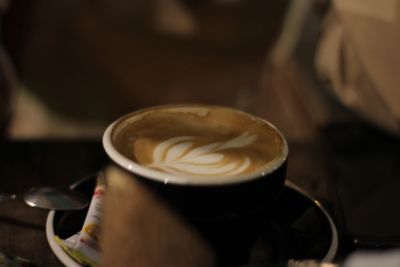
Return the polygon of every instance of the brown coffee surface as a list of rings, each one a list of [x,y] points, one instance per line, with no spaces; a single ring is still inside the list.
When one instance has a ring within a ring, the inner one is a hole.
[[[221,107],[195,106],[177,106],[173,107],[160,107],[139,112],[122,119],[115,128],[113,134],[113,144],[121,154],[139,164],[159,171],[181,175],[202,176],[233,176],[260,172],[283,155],[284,141],[274,128],[264,121],[247,114],[230,109]]]

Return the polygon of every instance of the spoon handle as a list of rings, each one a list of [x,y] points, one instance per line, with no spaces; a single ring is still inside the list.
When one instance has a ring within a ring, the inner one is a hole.
[[[14,200],[18,197],[16,196],[18,195],[14,194],[1,193],[0,196],[0,203],[3,202],[7,201]]]

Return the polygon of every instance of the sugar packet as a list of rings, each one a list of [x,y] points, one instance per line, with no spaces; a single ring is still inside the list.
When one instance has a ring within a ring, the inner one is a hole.
[[[101,218],[103,202],[106,188],[105,183],[104,176],[101,172],[97,178],[96,185],[83,226],[80,232],[77,233],[66,239],[62,239],[57,236],[54,237],[56,241],[66,253],[82,265],[95,267],[99,266],[101,253],[99,240],[101,228]]]

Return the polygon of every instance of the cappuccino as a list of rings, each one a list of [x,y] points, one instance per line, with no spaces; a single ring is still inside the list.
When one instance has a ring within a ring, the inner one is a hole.
[[[278,167],[286,159],[287,151],[287,146],[284,139],[277,129],[263,120],[242,112],[222,107],[195,105],[186,105],[184,106],[165,106],[148,109],[130,114],[117,121],[113,128],[112,137],[112,144],[120,154],[134,164],[151,172],[152,178],[157,172],[159,177],[168,175],[170,182],[207,184],[220,183],[231,183],[248,180],[258,176],[262,173],[267,173]]]
[[[154,107],[129,114],[112,123],[106,130],[103,136],[103,145],[106,152],[114,162],[131,174],[131,178],[145,186],[154,197],[163,201],[166,205],[192,225],[216,253],[222,266],[241,265],[248,256],[248,252],[261,230],[266,224],[267,215],[284,185],[287,165],[288,146],[283,135],[271,124],[259,118],[230,108],[201,105],[176,105]]]

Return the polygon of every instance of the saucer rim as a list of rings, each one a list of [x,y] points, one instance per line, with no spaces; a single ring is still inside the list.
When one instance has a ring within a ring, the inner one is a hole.
[[[61,247],[55,240],[54,225],[54,221],[55,211],[50,211],[47,217],[46,224],[46,234],[47,240],[51,249],[55,255],[62,264],[67,267],[83,267],[82,265],[77,262],[64,251]]]
[[[294,182],[290,180],[286,180],[284,186],[292,189],[296,191],[306,197],[311,201],[321,210],[328,221],[331,231],[331,242],[330,246],[325,255],[321,260],[321,262],[332,262],[336,256],[339,244],[339,236],[338,232],[337,227],[332,217],[328,211],[322,203],[314,197],[311,196],[306,190],[299,186]]]
[[[337,227],[333,219],[330,214],[321,202],[314,197],[305,190],[292,181],[287,179],[284,186],[288,188],[292,189],[296,191],[311,201],[321,210],[328,222],[331,230],[331,239],[330,246],[325,255],[321,260],[323,262],[332,262],[336,255],[338,249],[339,241]],[[64,266],[69,267],[84,267],[67,254],[55,240],[54,223],[54,218],[56,211],[49,211],[46,221],[46,237],[50,247],[53,252],[58,259]],[[86,180],[93,179],[93,176],[82,179],[72,184],[69,188],[73,188],[86,181]]]

